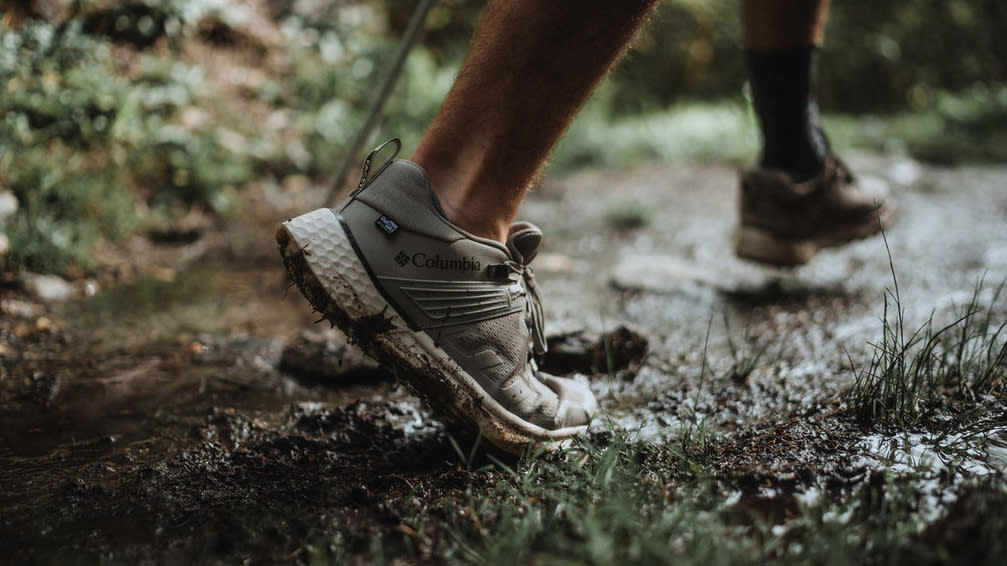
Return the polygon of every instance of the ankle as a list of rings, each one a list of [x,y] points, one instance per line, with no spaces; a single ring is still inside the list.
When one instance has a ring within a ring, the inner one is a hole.
[[[501,218],[492,211],[488,211],[476,204],[452,200],[454,196],[450,191],[444,194],[434,189],[438,199],[441,211],[452,224],[473,235],[478,237],[496,241],[500,243],[505,243],[509,232],[510,220]]]
[[[520,203],[520,199],[515,201],[506,197],[506,193],[479,180],[477,169],[472,166],[473,160],[450,159],[446,161],[437,159],[435,154],[424,151],[422,144],[410,159],[425,170],[432,190],[437,198],[440,210],[451,223],[473,235],[502,243],[506,242],[510,225]]]
[[[805,182],[819,175],[825,169],[825,159],[813,153],[806,154],[802,157],[793,155],[775,156],[764,152],[759,162],[760,168],[778,170],[786,173],[791,180],[796,183]]]

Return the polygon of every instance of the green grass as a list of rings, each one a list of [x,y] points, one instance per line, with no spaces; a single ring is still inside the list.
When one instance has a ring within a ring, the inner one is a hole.
[[[499,462],[497,469],[504,477],[483,494],[470,493],[464,508],[453,514],[457,519],[447,527],[450,542],[447,555],[457,556],[463,562],[496,564],[547,563],[596,563],[609,564],[625,561],[645,563],[663,559],[667,554],[666,540],[682,527],[693,506],[707,501],[708,490],[700,490],[683,497],[674,512],[668,512],[666,485],[660,463],[670,464],[675,459],[669,454],[647,454],[643,448],[617,438],[603,444],[584,443],[564,453],[545,455],[531,454],[512,467]],[[701,554],[714,549],[698,549]]]
[[[830,491],[823,486],[814,487],[815,496],[799,499],[786,494],[738,496],[738,489],[714,477],[709,467],[702,474],[682,473],[683,468],[703,469],[703,462],[684,463],[679,452],[666,446],[647,446],[617,434],[587,440],[559,453],[528,453],[513,465],[498,461],[473,472],[461,498],[438,499],[371,548],[372,558],[430,560],[455,564],[621,564],[823,564],[942,563],[964,554],[988,564],[1003,548],[1007,521],[994,502],[1007,502],[1007,493],[1001,480],[969,479],[956,486],[936,485],[920,490],[929,479],[920,473],[898,474],[879,470],[853,489]],[[973,505],[944,524],[945,508],[932,509],[927,493],[948,488],[963,496],[994,503]]]
[[[990,436],[1007,427],[1003,414],[1007,353],[1005,284],[989,289],[981,282],[947,325],[937,326],[932,318],[916,331],[907,331],[903,300],[893,268],[893,289],[888,293],[883,314],[883,335],[871,363],[857,371],[857,384],[845,395],[851,413],[836,412],[833,419],[855,418],[889,436],[897,431],[922,430],[903,439],[903,455],[882,456],[854,483],[831,484],[829,471],[792,487],[755,488],[736,470],[725,470],[716,450],[725,433],[708,429],[702,416],[682,408],[683,422],[676,436],[660,444],[643,442],[626,431],[595,433],[558,452],[528,452],[516,461],[505,462],[483,451],[478,440],[468,449],[453,441],[466,486],[429,503],[370,548],[371,555],[385,560],[435,561],[456,564],[703,564],[894,564],[997,563],[1007,547],[1007,487],[1004,472],[979,472],[964,463],[989,445]],[[738,370],[747,373],[767,349],[741,346],[729,344]],[[909,458],[922,441],[931,457]],[[705,347],[698,391],[702,392],[707,372]]]
[[[640,115],[613,117],[609,106],[611,96],[606,84],[601,91],[592,98],[560,142],[549,162],[549,172],[561,174],[584,166],[622,168],[646,162],[680,163],[710,161],[726,161],[742,163],[752,160],[758,148],[758,132],[747,108],[738,101],[721,101],[717,103],[689,103]]]
[[[734,470],[724,471],[716,450],[725,433],[709,430],[702,417],[683,408],[684,421],[676,436],[660,445],[641,441],[626,431],[595,433],[558,452],[528,452],[516,461],[505,462],[483,451],[478,440],[468,449],[453,441],[460,468],[468,478],[464,487],[434,499],[371,547],[372,558],[444,562],[454,564],[698,564],[945,564],[965,559],[980,564],[995,564],[1007,547],[1007,516],[1001,512],[1007,498],[1004,473],[976,474],[961,459],[983,446],[983,434],[1003,428],[1004,323],[996,323],[1004,286],[986,292],[982,283],[958,316],[947,326],[906,334],[904,317],[885,315],[884,337],[871,364],[861,370],[850,400],[863,395],[864,407],[884,408],[869,420],[889,431],[909,425],[931,431],[935,460],[882,459],[853,484],[829,484],[830,473],[822,469],[822,478],[792,487],[755,488]],[[764,352],[731,345],[736,364],[752,365]],[[898,375],[903,392],[867,387]],[[890,296],[899,314],[903,309],[897,284]],[[705,361],[697,391],[702,392],[707,372]],[[988,307],[979,309],[979,303],[992,298]]]
[[[616,230],[627,231],[647,227],[654,221],[654,208],[641,201],[629,201],[619,200],[607,204],[603,213],[603,221],[610,227]]]
[[[586,166],[618,168],[649,162],[677,163],[723,161],[738,164],[753,163],[759,150],[759,133],[754,118],[743,98],[727,99],[714,102],[686,102],[664,109],[653,110],[640,115],[617,115],[613,112],[611,85],[605,84],[586,106],[550,159],[549,172],[561,174]],[[936,94],[928,106],[891,114],[858,116],[825,114],[823,123],[834,147],[840,154],[851,149],[904,153],[923,161],[942,163],[1004,161],[1007,154],[1007,84],[978,87],[958,93],[943,92]]]
[[[848,400],[852,412],[863,425],[882,425],[893,430],[912,430],[922,426],[931,429],[966,429],[977,423],[986,422],[991,426],[1007,423],[1001,413],[1007,390],[1007,327],[1005,282],[990,290],[989,306],[980,304],[985,288],[983,281],[977,284],[970,300],[957,309],[952,321],[941,326],[932,317],[916,329],[908,328],[904,316],[905,307],[896,280],[893,289],[886,293],[882,318],[882,339],[872,345],[874,353],[870,364],[857,372]],[[1001,418],[990,421],[986,418],[999,413]]]
[[[732,364],[728,372],[728,377],[737,383],[744,383],[759,366],[759,364],[769,347],[768,343],[759,347],[756,346],[756,337],[751,334],[751,329],[746,326],[740,345],[732,336],[729,318],[725,311],[724,316],[725,331]]]

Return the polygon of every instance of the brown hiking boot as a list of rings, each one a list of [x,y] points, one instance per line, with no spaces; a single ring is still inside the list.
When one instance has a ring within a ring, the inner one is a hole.
[[[784,171],[758,168],[742,172],[740,187],[740,225],[735,237],[735,252],[739,257],[776,266],[795,266],[807,263],[820,249],[875,235],[890,222],[894,208],[887,196],[887,187],[879,180],[873,183],[859,182],[839,159],[829,156],[822,173],[806,182],[794,183]]]

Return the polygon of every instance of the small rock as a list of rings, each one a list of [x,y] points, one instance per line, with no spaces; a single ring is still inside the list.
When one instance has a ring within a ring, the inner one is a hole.
[[[388,373],[359,349],[344,342],[332,340],[330,334],[305,331],[283,349],[279,369],[309,378],[334,384],[364,381],[374,382],[391,377]]]
[[[172,283],[176,278],[177,274],[175,270],[170,268],[155,265],[149,268],[149,274],[151,278],[157,281],[165,283]]]
[[[6,257],[10,250],[10,246],[8,237],[4,233],[0,232],[0,258]]]
[[[34,331],[34,326],[22,321],[14,325],[13,329],[13,333],[15,337],[20,338],[24,338],[30,336]]]
[[[200,341],[192,341],[185,349],[187,355],[190,362],[195,365],[210,366],[214,365],[223,366],[232,366],[244,363],[237,348],[227,344],[206,344]]]
[[[624,326],[619,326],[613,331],[601,336],[585,331],[580,331],[547,337],[548,350],[543,357],[541,366],[544,371],[561,375],[576,372],[592,374],[613,372],[623,379],[632,380],[640,366],[648,350],[648,339],[643,335]]]
[[[9,190],[0,190],[0,222],[1,222],[15,213],[19,207],[18,201],[14,194]]]
[[[56,399],[62,387],[62,378],[58,375],[40,373],[36,372],[31,379],[32,395],[35,400],[46,406],[50,406]]]
[[[97,281],[89,280],[83,283],[82,290],[84,296],[88,297],[92,297],[96,295],[100,289],[99,283]]]
[[[202,130],[208,127],[212,121],[210,114],[203,110],[195,106],[189,106],[181,112],[180,120],[184,127],[191,131]]]
[[[43,332],[43,333],[52,331],[55,327],[53,321],[47,317],[43,316],[35,319],[35,331],[38,332]]]
[[[20,318],[29,319],[41,316],[43,309],[39,304],[13,299],[0,300],[0,314],[14,316]]]
[[[247,153],[248,149],[248,140],[244,136],[237,132],[224,128],[220,128],[217,132],[217,143],[224,149],[236,155],[243,155]]]
[[[65,301],[71,297],[73,293],[73,286],[58,276],[25,273],[23,279],[26,289],[35,296],[44,301],[51,302],[60,302]]]
[[[536,256],[535,265],[536,269],[546,271],[568,273],[575,271],[576,263],[572,258],[566,255],[558,254],[541,253]]]
[[[897,184],[904,186],[910,186],[916,183],[921,178],[921,168],[916,162],[908,159],[902,159],[893,163],[889,169],[888,175],[891,180]]]
[[[619,289],[634,289],[663,292],[679,290],[683,284],[694,284],[717,287],[723,284],[724,279],[723,274],[683,257],[678,257],[656,254],[632,254],[623,258],[613,272],[611,283]]]

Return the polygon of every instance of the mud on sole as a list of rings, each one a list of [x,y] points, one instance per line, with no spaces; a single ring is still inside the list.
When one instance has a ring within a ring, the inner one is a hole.
[[[384,365],[391,368],[398,379],[421,397],[435,413],[463,426],[475,424],[482,436],[496,447],[514,454],[524,453],[530,443],[543,444],[550,448],[561,446],[562,442],[586,431],[587,426],[548,430],[526,421],[508,411],[493,398],[422,330],[413,330],[378,291],[353,248],[351,241],[335,212],[329,209],[319,209],[283,223],[277,230],[276,239],[288,272],[312,307],[326,319],[343,330],[366,352]]]

